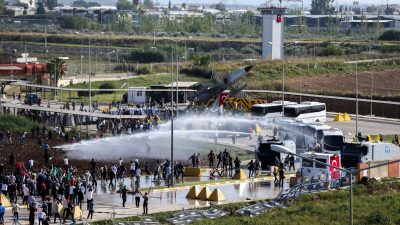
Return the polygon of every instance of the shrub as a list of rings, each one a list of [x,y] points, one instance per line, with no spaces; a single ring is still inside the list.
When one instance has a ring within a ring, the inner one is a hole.
[[[210,79],[212,75],[212,71],[210,69],[194,66],[196,67],[190,68],[183,68],[179,71],[182,73],[191,76],[200,77]]]
[[[382,33],[384,34],[380,35],[379,39],[381,40],[392,41],[400,41],[400,31],[398,30],[388,30],[384,32]]]
[[[0,115],[0,130],[4,130],[2,131],[8,130],[12,132],[21,132],[26,131],[26,132],[30,131],[30,130],[33,125],[37,125],[37,123],[28,118],[27,117],[18,115],[19,116],[9,115]]]
[[[381,211],[377,211],[372,213],[368,216],[368,220],[367,218],[369,224],[380,224],[382,225],[387,224],[391,224],[391,217],[382,213]]]
[[[156,50],[158,51],[150,50],[138,50],[132,51],[129,55],[129,59],[132,61],[142,63],[148,63],[161,62],[165,62],[167,59],[167,54],[161,49]]]
[[[89,91],[78,91],[77,93],[78,97],[88,97],[89,95]],[[94,91],[92,91],[91,94],[92,97],[96,95],[96,92]]]
[[[116,89],[115,85],[113,83],[109,82],[106,82],[102,84],[99,87],[99,89]],[[114,91],[99,91],[100,94],[110,94],[114,93]]]
[[[146,66],[139,66],[137,69],[137,74],[144,74],[142,75],[150,74],[150,69]]]
[[[344,51],[343,49],[332,44],[328,44],[326,47],[322,48],[322,50],[319,55],[324,56],[339,56],[344,55]]]

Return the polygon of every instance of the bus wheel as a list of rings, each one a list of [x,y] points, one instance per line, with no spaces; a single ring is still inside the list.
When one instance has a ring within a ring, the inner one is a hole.
[[[321,121],[318,119],[315,121],[318,123]]]

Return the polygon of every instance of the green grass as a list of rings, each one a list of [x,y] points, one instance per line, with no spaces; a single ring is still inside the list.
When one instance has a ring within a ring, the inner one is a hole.
[[[9,115],[0,115],[0,131],[4,131],[8,130],[11,132],[25,132],[23,131],[29,132],[34,125],[38,125],[38,123],[34,121],[27,117],[18,115],[19,116]]]
[[[319,225],[323,224],[332,225],[337,225],[348,224],[348,190],[336,190],[312,194],[304,194],[294,201],[290,203],[288,209],[273,209],[256,217],[243,217],[235,215],[230,215],[220,218],[211,220],[205,219],[191,223],[195,225],[240,225],[244,224],[253,225],[266,225],[270,224],[289,225],[295,224],[300,225]],[[371,182],[366,186],[360,185],[355,185],[353,190],[354,194],[354,225],[374,224],[391,225],[400,224],[400,186],[400,182],[392,179],[383,183]],[[247,203],[236,203],[221,205],[223,209],[232,212],[249,204],[253,204],[255,202]],[[162,223],[167,225],[166,218],[170,217],[174,212],[164,212],[160,213],[156,213],[152,215]],[[110,224],[112,222],[104,220],[93,223],[97,225]],[[136,217],[128,217],[120,220],[140,220]]]

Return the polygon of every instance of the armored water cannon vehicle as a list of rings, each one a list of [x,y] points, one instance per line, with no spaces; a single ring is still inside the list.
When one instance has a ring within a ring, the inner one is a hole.
[[[287,155],[288,154],[283,154],[272,150],[270,145],[280,145],[284,146],[289,149],[292,153],[296,153],[296,145],[294,141],[290,140],[286,140],[282,141],[274,138],[275,139],[270,139],[259,143],[256,153],[257,158],[260,160],[262,170],[266,170],[270,171],[271,167],[275,165],[275,158],[279,159],[280,162],[284,162],[284,160]]]
[[[360,163],[364,163],[376,161],[382,161],[398,159],[400,158],[400,147],[392,143],[378,142],[354,142],[350,143],[345,143],[341,151],[340,152],[342,165],[346,168],[354,168]]]

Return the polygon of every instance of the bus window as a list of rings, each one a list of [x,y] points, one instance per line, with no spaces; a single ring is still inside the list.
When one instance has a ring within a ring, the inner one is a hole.
[[[303,158],[302,163],[302,167],[307,167],[312,168],[313,166],[313,161],[311,161],[307,159]]]
[[[287,117],[295,118],[298,117],[299,114],[298,113],[296,108],[285,108],[284,111],[284,116]]]
[[[326,168],[326,165],[321,164],[317,163],[315,163],[315,167],[318,168]],[[316,158],[316,160],[324,163],[327,163],[326,159],[322,159]]]
[[[265,114],[265,108],[260,106],[253,106],[251,112],[252,110],[252,115],[255,116],[264,116]]]

